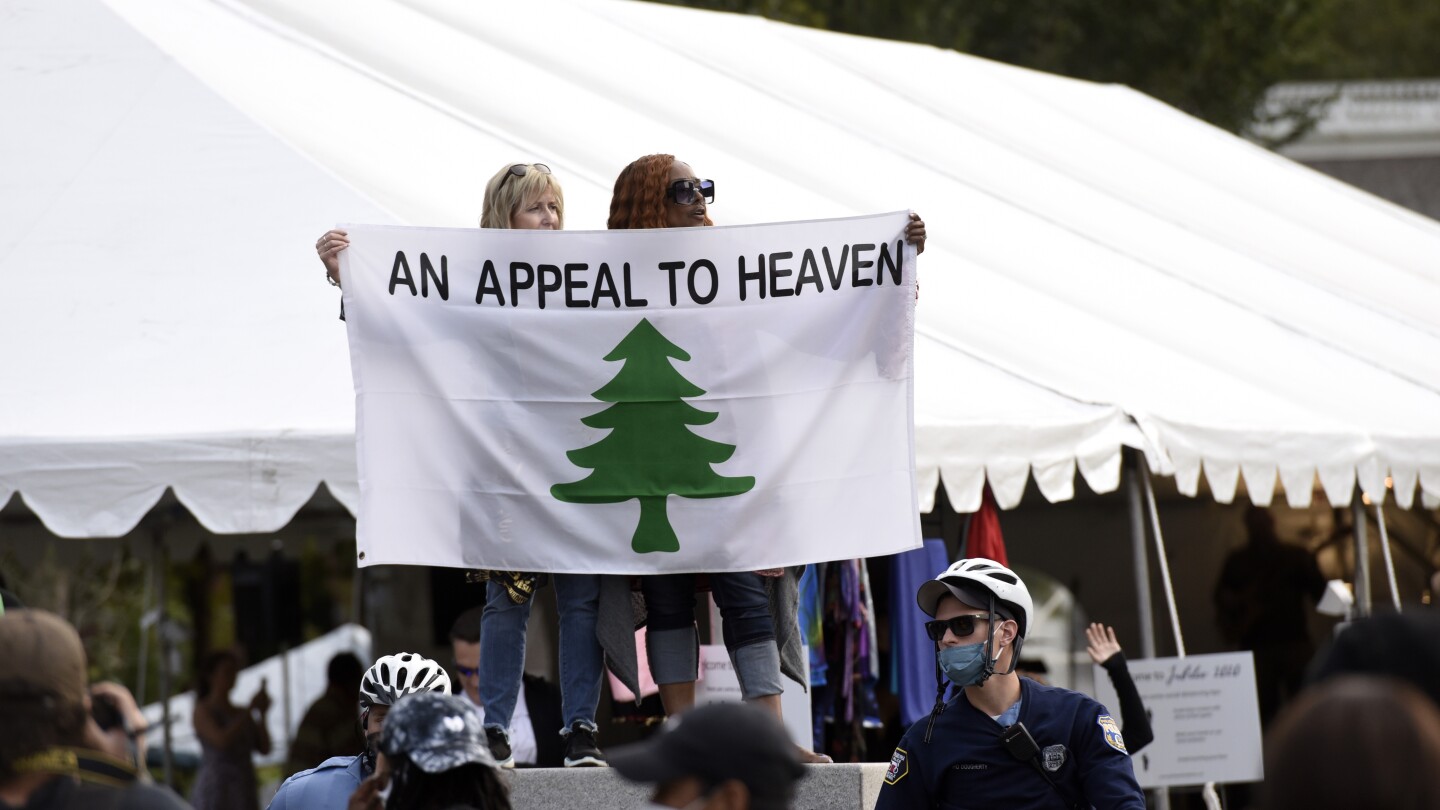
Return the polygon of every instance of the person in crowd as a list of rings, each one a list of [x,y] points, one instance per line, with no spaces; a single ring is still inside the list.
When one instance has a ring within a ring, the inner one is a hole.
[[[1347,675],[1308,688],[1278,716],[1265,742],[1265,779],[1260,789],[1262,810],[1424,810],[1440,807],[1440,709],[1409,682],[1377,676]]]
[[[1213,596],[1222,636],[1238,649],[1253,651],[1261,725],[1266,729],[1278,710],[1297,693],[1302,685],[1306,666],[1316,651],[1308,630],[1307,601],[1313,605],[1322,596],[1326,582],[1309,550],[1283,542],[1276,532],[1272,515],[1266,508],[1250,507],[1245,512],[1248,544],[1231,552],[1226,558]]]
[[[1435,705],[1440,706],[1440,613],[1432,609],[1402,613],[1383,613],[1357,620],[1344,627],[1329,646],[1316,656],[1307,673],[1307,682],[1311,684],[1323,682],[1329,678],[1350,674],[1367,674],[1392,677],[1407,681],[1421,690]]]
[[[517,766],[560,767],[573,755],[573,764],[580,764],[583,743],[593,746],[595,726],[592,722],[563,737],[545,731],[560,728],[565,694],[549,681],[523,672],[523,651],[517,658],[522,667],[515,690],[501,698],[509,701],[493,712],[488,699],[503,691],[486,687],[486,680],[493,672],[486,664],[487,655],[515,655],[515,651],[497,652],[495,644],[486,643],[481,607],[464,611],[451,626],[450,638],[460,692],[482,711],[491,751],[500,767],[511,768]],[[593,754],[596,764],[604,764],[597,748]],[[498,725],[499,719],[508,715],[509,721],[503,728]],[[492,609],[487,605],[482,611],[487,616]]]
[[[308,708],[301,721],[287,755],[287,773],[293,774],[306,769],[313,768],[334,757],[349,755],[363,747],[363,734],[355,719],[355,707],[359,698],[359,684],[365,668],[353,653],[341,652],[332,657],[327,666],[327,687],[325,693]]]
[[[107,738],[92,716],[92,693],[86,682],[87,660],[80,637],[73,627],[59,616],[40,610],[12,609],[0,616],[0,717],[4,717],[0,743],[0,808],[7,810],[101,810],[108,808],[143,808],[147,810],[178,810],[189,806],[169,790],[140,782],[127,762],[104,753]]]
[[[353,793],[348,808],[355,810],[511,810],[508,788],[494,759],[478,708],[461,698],[432,692],[409,696],[398,702],[386,723],[380,739],[380,754],[376,773]]]
[[[558,739],[547,716],[539,734],[527,731],[526,706],[533,691],[533,683],[523,679],[526,633],[537,577],[526,572],[486,572],[486,609],[483,615],[484,632],[474,653],[475,665],[457,664],[471,699],[484,707],[486,726],[494,755],[503,767],[514,767],[516,762],[570,767],[604,765],[604,755],[596,743],[596,717],[604,672],[604,655],[596,633],[602,580],[597,574],[553,574],[560,633],[561,713]],[[564,221],[563,189],[545,163],[517,163],[502,168],[487,182],[480,222],[481,228],[562,230]],[[333,229],[317,240],[316,248],[331,283],[340,285],[339,254],[350,244],[344,229]],[[512,729],[522,730],[512,740]],[[549,756],[558,747],[559,755]]]
[[[931,715],[910,727],[893,753],[875,810],[926,807],[1008,807],[1045,808],[1098,807],[1119,810],[1143,810],[1146,805],[1118,726],[1099,703],[1082,694],[1020,678],[1014,671],[1033,612],[1033,602],[1023,580],[1006,566],[984,558],[962,559],[917,590],[918,607],[933,619],[925,624],[928,636],[937,643],[937,700]],[[950,686],[959,687],[958,695],[946,702]]]
[[[449,693],[452,683],[443,666],[421,655],[403,652],[378,658],[359,680],[358,699],[358,722],[364,736],[363,748],[359,754],[331,758],[315,768],[294,774],[282,784],[269,806],[269,810],[344,810],[356,789],[375,772],[379,739],[391,708],[403,697],[424,692]]]
[[[710,588],[723,620],[723,636],[745,699],[763,705],[778,717],[781,713],[782,672],[803,685],[803,663],[796,623],[798,573],[776,570],[762,572],[718,573],[709,575]],[[687,164],[666,153],[641,157],[625,167],[615,181],[608,222],[609,229],[676,228],[714,225],[707,212],[715,196],[715,182],[702,178]],[[687,711],[694,703],[698,663],[698,641],[694,618],[695,576],[689,573],[642,577],[647,619],[647,653],[651,672],[668,715]],[[906,236],[922,252],[925,238],[924,222],[914,214]],[[807,761],[824,762],[830,759],[807,749],[801,753]],[[783,644],[776,627],[785,627]]]
[[[113,756],[133,765],[139,778],[148,782],[149,774],[145,767],[144,756],[146,748],[148,725],[132,693],[124,685],[111,681],[93,683],[90,688],[92,703],[92,717],[103,735],[103,750]]]
[[[251,753],[267,754],[272,746],[265,718],[272,703],[264,682],[245,707],[237,707],[230,702],[229,694],[234,687],[240,667],[240,658],[231,650],[209,652],[202,661],[197,677],[196,696],[192,717],[193,726],[202,749],[201,763],[191,792],[191,803],[198,810],[250,810],[258,805],[258,787]]]
[[[691,810],[786,810],[792,806],[797,786],[807,772],[783,726],[772,713],[752,705],[715,702],[668,719],[661,729],[647,740],[612,751],[611,766],[628,781],[654,785],[650,806],[656,808],[687,808]]]
[[[1128,669],[1124,655],[1113,628],[1100,623],[1091,623],[1086,629],[1087,651],[1093,662],[1105,669],[1115,689],[1119,703],[1118,710],[1121,716],[1121,729],[1127,749],[1132,756],[1153,741],[1154,736],[1148,711],[1145,707]]]

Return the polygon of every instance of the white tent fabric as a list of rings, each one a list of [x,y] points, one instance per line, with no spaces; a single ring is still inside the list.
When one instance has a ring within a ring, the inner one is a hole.
[[[322,282],[320,265],[304,251],[337,209],[380,222],[395,221],[387,212],[247,118],[98,3],[38,0],[0,7],[0,107],[12,112],[0,136],[0,274],[7,292],[0,300],[0,337],[7,349],[0,364],[0,504],[16,489],[52,531],[61,536],[118,536],[132,529],[169,486],[204,525],[222,533],[270,531],[284,525],[325,479],[340,499],[354,501],[353,401],[334,292]]]
[[[521,4],[476,4],[453,0],[106,0],[121,22],[92,0],[0,0],[10,20],[0,34],[0,103],[32,113],[0,134],[5,173],[0,230],[0,337],[28,349],[0,359],[0,461],[0,501],[16,489],[57,534],[92,537],[125,532],[169,485],[211,530],[264,531],[283,525],[321,480],[353,504],[353,411],[341,329],[309,245],[338,220],[473,226],[484,179],[509,160],[547,161],[565,182],[568,228],[603,228],[612,178],[634,156],[671,151],[720,183],[713,216],[724,224],[849,215],[911,206],[925,215],[932,239],[922,260],[917,345],[917,466],[923,484],[942,480],[958,509],[974,508],[987,478],[1003,507],[1016,503],[1030,474],[1048,498],[1069,497],[1076,468],[1097,491],[1115,488],[1122,444],[1145,447],[1153,466],[1196,493],[1202,468],[1216,498],[1229,502],[1243,473],[1251,499],[1268,504],[1280,479],[1292,504],[1308,503],[1317,471],[1332,503],[1348,503],[1354,480],[1379,499],[1391,474],[1399,504],[1409,506],[1416,486],[1440,496],[1440,226],[1253,147],[1129,90],[1048,76],[939,50],[628,0],[535,0]]]

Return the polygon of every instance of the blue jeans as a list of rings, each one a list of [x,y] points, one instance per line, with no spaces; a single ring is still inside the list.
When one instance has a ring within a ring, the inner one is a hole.
[[[722,617],[722,636],[741,686],[743,696],[748,699],[781,693],[784,689],[780,677],[778,652],[767,590],[762,577],[750,572],[710,574],[711,591]],[[694,615],[695,595],[693,574],[671,574],[643,577],[641,581],[647,610],[647,650],[652,676],[657,684],[694,682],[698,672]]]
[[[559,618],[559,649],[560,681],[565,730],[579,720],[594,729],[603,672],[603,653],[596,635],[600,586],[600,575],[554,574],[550,577],[556,593]],[[525,655],[526,629],[533,599],[517,605],[509,598],[503,585],[491,579],[487,584],[487,599],[481,622],[479,695],[484,708],[486,726],[508,729],[521,692]]]

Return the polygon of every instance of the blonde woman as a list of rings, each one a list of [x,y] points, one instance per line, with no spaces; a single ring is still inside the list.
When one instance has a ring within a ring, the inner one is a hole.
[[[526,632],[532,601],[526,588],[506,587],[517,582],[534,584],[534,576],[520,572],[486,572],[486,604],[480,621],[477,660],[454,661],[467,696],[484,708],[484,726],[492,753],[499,767],[510,768],[518,762],[551,766],[549,750],[562,747],[565,767],[605,765],[604,757],[595,742],[595,716],[600,696],[604,657],[596,635],[601,577],[593,574],[551,574],[559,609],[562,746],[553,746],[544,729],[531,730],[528,722],[511,731],[521,699]],[[562,230],[565,217],[562,185],[544,163],[514,163],[501,168],[486,185],[480,228]],[[315,243],[330,283],[340,285],[339,254],[350,244],[344,229],[331,229]]]

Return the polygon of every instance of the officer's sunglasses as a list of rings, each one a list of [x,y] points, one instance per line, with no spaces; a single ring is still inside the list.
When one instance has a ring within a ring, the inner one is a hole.
[[[925,622],[924,627],[929,638],[937,643],[943,639],[947,629],[958,638],[966,637],[974,633],[977,620],[988,620],[988,614],[968,614],[945,619],[938,619]]]
[[[691,205],[697,200],[697,193],[704,198],[707,204],[713,203],[715,196],[715,184],[713,180],[700,180],[682,179],[672,183],[666,190],[666,197],[681,205]]]

